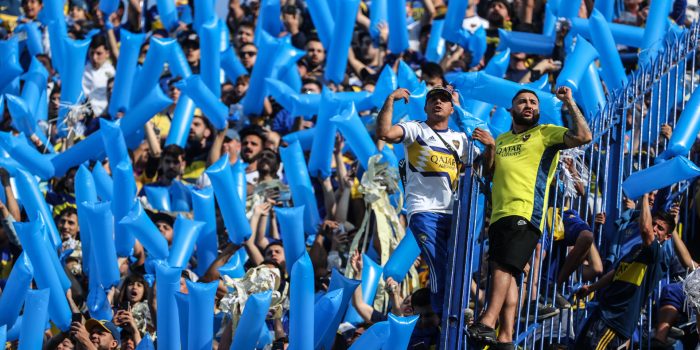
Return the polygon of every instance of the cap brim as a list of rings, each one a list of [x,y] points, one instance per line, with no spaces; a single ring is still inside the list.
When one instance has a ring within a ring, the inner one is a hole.
[[[85,327],[88,332],[90,332],[94,329],[96,328],[100,328],[100,329],[110,333],[111,335],[111,331],[101,322],[95,319],[88,319],[85,323]]]

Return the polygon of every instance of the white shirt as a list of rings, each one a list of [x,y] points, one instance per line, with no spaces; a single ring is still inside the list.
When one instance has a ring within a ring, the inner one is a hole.
[[[467,29],[470,33],[474,34],[479,27],[483,27],[485,29],[489,29],[489,23],[486,19],[482,18],[477,15],[473,15],[475,16],[465,18],[462,24],[462,28]]]
[[[425,122],[411,121],[397,124],[404,129],[403,144],[405,149],[406,163],[406,180],[405,187],[406,199],[405,204],[409,219],[412,214],[418,212],[427,212],[452,213],[453,191],[456,187],[459,176],[459,170],[452,152],[445,145],[437,135],[441,136],[459,156],[462,163],[466,161],[466,151],[467,139],[465,134],[448,129],[439,131],[431,129]]]
[[[105,62],[100,68],[95,69],[90,62],[87,64],[83,75],[82,86],[83,93],[90,102],[95,115],[98,116],[104,111],[108,104],[107,97],[107,83],[109,79],[115,75],[115,69],[110,62]]]

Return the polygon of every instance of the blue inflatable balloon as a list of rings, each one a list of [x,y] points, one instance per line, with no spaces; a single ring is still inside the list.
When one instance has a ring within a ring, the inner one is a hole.
[[[42,236],[44,239],[42,242],[45,250],[60,281],[62,287],[65,292],[71,287],[71,283],[67,276],[64,268],[56,253],[56,251],[47,237],[48,235],[47,226],[41,216],[37,216],[35,221],[39,222],[42,232]]]
[[[188,337],[188,349],[211,349],[214,335],[213,332],[215,297],[219,282],[215,281],[207,283],[194,283],[196,282],[186,281],[189,293],[189,317],[188,324],[189,328]]]
[[[144,124],[149,120],[157,113],[169,106],[173,102],[163,92],[159,87],[156,87],[137,104],[130,109],[120,120],[120,127],[124,136],[127,137],[138,130],[142,130]],[[56,170],[55,176],[61,176],[70,168],[89,160],[95,159],[102,155],[104,151],[104,147],[100,135],[101,131],[99,130],[63,152],[50,159]]]
[[[397,77],[398,87],[405,88],[412,91],[419,87],[420,82],[414,70],[407,64],[402,60],[400,60],[398,66],[398,72]]]
[[[354,342],[350,348],[350,350],[381,350],[390,338],[390,328],[389,321],[382,321],[374,324],[370,327]]]
[[[178,311],[177,304],[175,298],[175,293],[180,290],[180,282],[181,270],[168,266],[162,261],[158,261],[155,265],[156,275],[156,292],[157,314],[157,347],[160,349],[175,349],[180,347],[180,333]]]
[[[63,83],[61,87],[61,101],[69,105],[74,105],[79,103],[82,95],[82,78],[85,66],[85,58],[87,55],[90,40],[84,40],[78,41],[67,38],[62,39],[63,52],[63,68],[60,72]],[[70,110],[62,105],[59,109],[59,116],[57,126],[60,135],[64,135],[67,131],[67,126],[64,120],[65,116]]]
[[[605,95],[597,68],[594,63],[590,63],[587,68],[586,72],[583,76],[580,83],[580,89],[574,93],[574,98],[582,105],[584,113],[588,121],[591,121],[605,105]]]
[[[285,147],[281,147],[279,151],[282,162],[285,165],[284,170],[285,176],[289,185],[295,206],[304,206],[304,232],[308,234],[315,234],[321,221],[318,211],[318,207],[304,157],[302,149],[298,142],[294,142]]]
[[[601,68],[603,73],[602,77],[606,84],[609,90],[616,90],[627,84],[627,79],[623,65],[612,34],[609,27],[606,18],[598,11],[594,10],[589,20],[590,24],[591,39],[593,44],[600,53]],[[612,1],[604,1],[607,3],[612,3]]]
[[[136,350],[156,350],[150,335],[147,331],[145,335],[135,349]]]
[[[285,258],[291,261],[297,261],[306,251],[304,231],[304,205],[289,208],[277,207],[273,208],[277,217],[278,225],[284,244]],[[289,272],[291,272],[291,265],[288,265]]]
[[[187,212],[191,211],[191,195],[189,187],[183,183],[179,181],[174,181],[168,189],[169,190],[171,210],[175,212]]]
[[[245,214],[245,208],[241,198],[236,194],[236,190],[232,185],[234,181],[228,158],[228,154],[226,154],[208,168],[206,173],[211,181],[218,204],[220,208],[229,237],[230,241],[236,244],[242,244],[251,236],[252,232],[248,221]]]
[[[338,324],[336,324],[334,329],[331,321],[330,320],[340,313],[343,302],[343,289],[334,289],[336,290],[331,290],[322,296],[314,305],[314,349],[328,349],[331,347],[324,347],[326,338],[336,333]]]
[[[340,306],[337,313],[333,314],[316,314],[320,317],[324,317],[328,325],[327,330],[322,339],[322,347],[327,349],[331,348],[335,337],[336,331],[345,314],[351,298],[354,292],[361,282],[360,281],[347,278],[340,273],[337,269],[333,269],[331,276],[330,284],[328,288],[329,292],[337,290],[343,290]]]
[[[302,116],[309,120],[317,114],[319,105],[321,100],[321,94],[317,94],[296,94],[292,96],[293,106],[291,111],[293,116]]]
[[[306,251],[293,263],[291,270],[290,305],[289,337],[290,347],[297,349],[312,349],[314,345],[314,328],[309,326],[314,323],[314,271],[312,263]]]
[[[420,82],[419,86],[411,92],[408,105],[408,115],[411,120],[426,120],[427,118],[425,111],[425,106],[427,94],[428,90],[425,82]],[[398,101],[400,106],[400,101]],[[395,107],[396,109],[396,102]]]
[[[202,26],[206,24],[216,20],[215,5],[215,0],[195,0],[195,11],[194,16],[193,27],[198,33]]]
[[[294,101],[296,97],[297,99],[298,92],[292,89],[291,87],[279,80],[271,78],[266,78],[265,81],[266,88],[270,96],[272,96],[276,102],[277,102],[290,112],[294,107]]]
[[[38,114],[40,109],[48,107],[40,104],[42,95],[46,93],[46,89],[48,77],[48,73],[44,66],[36,58],[32,58],[29,70],[23,76],[24,84],[22,87],[21,97],[25,101],[29,111],[31,114],[29,121],[31,123],[30,127],[33,133],[35,128],[36,118],[35,120],[34,115]]]
[[[188,78],[192,73],[191,68],[182,49],[181,45],[173,45],[171,48],[170,55],[166,61],[168,65],[174,76],[184,79]]]
[[[650,62],[663,50],[664,43],[664,39],[669,29],[668,21],[667,21],[671,8],[673,2],[668,0],[659,0],[654,3],[650,4],[649,13],[644,29],[644,33],[639,60],[640,66]]]
[[[207,187],[200,189],[193,188],[191,191],[192,195],[192,205],[194,213],[194,220],[205,223],[196,242],[196,254],[198,265],[195,271],[198,275],[202,276],[208,268],[216,259],[218,255],[218,241],[216,233],[216,223],[214,195],[212,187]]]
[[[102,202],[98,203],[83,203],[83,207],[86,211],[91,238],[91,248],[94,253],[96,270],[94,275],[105,290],[110,288],[118,284],[120,280],[120,273],[115,246],[114,233],[114,218],[110,209],[110,202]]]
[[[50,179],[55,172],[52,164],[34,147],[29,145],[25,139],[21,140],[17,137],[13,137],[10,133],[4,132],[0,132],[0,146],[6,151],[29,172],[43,179]]]
[[[402,350],[407,348],[414,328],[418,320],[420,315],[415,315],[404,317],[397,316],[389,312],[388,319],[389,319],[390,339],[391,341],[386,342],[383,349],[392,350]]]
[[[17,319],[23,305],[22,302],[30,288],[34,273],[33,267],[26,254],[22,253],[14,264],[6,283],[0,296],[0,325],[6,325],[11,328]]]
[[[283,25],[281,21],[281,7],[280,0],[263,0],[261,2],[257,21],[255,38],[257,38],[260,31],[265,31],[271,35],[277,37],[279,36]]]
[[[311,17],[312,21],[323,47],[327,49],[331,47],[332,38],[334,37],[334,15],[329,6],[329,2],[325,0],[307,0],[307,8]]]
[[[457,75],[451,82],[459,89],[460,93],[466,96],[495,105],[509,108],[512,104],[512,99],[517,91],[524,87],[517,83],[489,75],[482,72],[469,72]],[[540,102],[540,110],[544,124],[546,118],[558,117],[560,114],[562,102],[556,98],[553,94],[545,92],[537,92]]]
[[[305,129],[287,134],[288,135],[283,136],[282,140],[289,144],[294,142],[298,142],[305,153],[312,150],[314,140],[316,140],[315,136],[316,134],[316,127],[308,129]]]
[[[691,96],[689,100],[686,104],[674,128],[673,133],[665,151],[659,156],[663,159],[667,159],[674,156],[683,155],[687,155],[694,143],[697,135],[700,130],[700,92],[695,91]]]
[[[166,30],[170,31],[171,30],[178,26],[178,15],[176,7],[175,2],[167,0],[157,0],[156,5],[160,20]]]
[[[107,297],[107,292],[94,277],[93,278],[89,280],[89,287],[88,296],[86,302],[91,318],[98,319],[98,320],[103,319],[109,320],[113,318],[113,313],[110,302]],[[90,265],[93,271],[98,269],[95,265],[95,256],[90,257]]]
[[[5,86],[9,84],[18,77],[19,77],[23,70],[19,62],[19,45],[16,37],[13,37],[8,40],[0,41],[0,59],[3,63],[3,68],[0,72],[0,89],[4,88]]]
[[[184,148],[186,144],[189,132],[194,115],[195,109],[195,103],[188,95],[181,94],[178,99],[169,131],[165,144],[168,145],[174,144]]]
[[[504,108],[498,107],[492,116],[490,121],[488,125],[494,139],[498,137],[501,134],[510,130],[512,123],[512,119],[511,114]]]
[[[116,117],[117,113],[122,110],[129,110],[130,106],[131,94],[137,64],[141,46],[146,34],[140,34],[132,33],[122,28],[120,31],[120,51],[116,69],[113,91],[109,101],[108,113],[113,117]]]
[[[180,344],[188,344],[189,332],[189,294],[185,294],[179,291],[175,293],[175,299],[176,301],[179,320],[180,332]]]
[[[267,291],[250,295],[245,304],[244,309],[238,324],[246,329],[237,330],[234,336],[232,344],[230,349],[254,349],[257,343],[260,333],[261,327],[266,327],[265,320],[270,305],[272,293]]]
[[[22,318],[24,318],[20,315],[13,326],[7,330],[7,341],[15,341],[19,340],[19,336],[21,331],[22,323]]]
[[[106,201],[111,201],[113,196],[113,181],[112,179],[101,164],[98,163],[94,166],[91,174],[93,178],[95,183],[95,187],[97,194],[101,200]]]
[[[681,181],[692,179],[700,175],[700,169],[692,162],[683,156],[678,156],[672,159],[631,174],[622,184],[622,188],[627,197],[631,199],[636,199],[647,193],[672,185]]]
[[[118,164],[121,162],[130,162],[130,160],[124,137],[118,123],[109,121],[101,117],[99,121],[102,139],[105,151],[109,160],[110,164]]]
[[[191,98],[207,117],[218,131],[226,127],[226,122],[228,118],[228,109],[206,85],[202,80],[199,75],[193,75],[182,82],[177,83],[178,88],[182,89],[182,92]]]
[[[233,184],[236,192],[244,202],[247,197],[247,190],[246,169],[248,165],[239,158],[236,163],[231,166],[231,171],[233,175]]]
[[[120,222],[123,218],[127,216],[133,207],[136,200],[137,187],[134,179],[132,166],[130,162],[125,161],[118,164],[112,168],[114,178],[113,187],[114,197],[112,201],[112,211],[116,222]],[[116,225],[115,234],[116,251],[119,256],[130,256],[134,245],[134,237],[130,230],[120,225]]]
[[[4,325],[0,326],[0,344],[5,344],[7,340],[7,330],[8,326],[6,324],[2,324]]]
[[[640,27],[614,23],[608,23],[608,26],[612,34],[616,44],[638,48],[642,47],[642,45],[644,34],[644,29]],[[571,33],[581,35],[585,38],[591,40],[590,21],[585,19],[577,18],[571,18],[572,25],[572,29]]]
[[[335,116],[340,112],[341,104],[328,90],[324,89],[322,95],[321,103],[319,107],[316,123],[314,128],[319,135],[323,135],[326,137],[319,137],[313,138],[308,168],[310,176],[319,177],[323,179],[328,178],[331,174],[331,162],[333,158],[333,152],[337,127],[331,122],[331,118]]]
[[[361,121],[353,104],[348,108],[341,112],[341,114],[331,119],[331,121],[335,123],[346,140],[356,157],[366,170],[368,167],[368,162],[370,157],[378,153],[377,149],[362,121]]]
[[[83,256],[89,257],[92,251],[91,246],[91,236],[86,212],[81,203],[88,202],[96,202],[98,201],[94,178],[85,165],[81,165],[75,175],[74,182],[76,203],[78,214],[78,221],[80,229],[80,239],[82,243],[82,250]],[[91,265],[88,263],[83,265],[83,269],[86,275],[89,275]]]
[[[201,79],[206,87],[213,93],[216,98],[221,98],[221,84],[220,80],[221,60],[220,50],[221,42],[221,32],[219,28],[218,21],[214,20],[203,24],[199,29],[200,45],[201,56],[200,71]]]
[[[168,259],[168,264],[173,267],[186,268],[189,260],[194,250],[195,243],[198,239],[200,233],[204,226],[204,222],[201,222],[187,219],[180,215],[179,214],[174,224],[174,235],[173,242]]]
[[[231,47],[229,47],[220,53],[221,59],[221,67],[224,71],[226,76],[229,81],[234,82],[239,76],[243,75],[247,75],[248,73]]]
[[[388,0],[374,0],[370,2],[370,9],[369,13],[370,17],[370,23],[369,32],[372,39],[376,42],[378,42],[380,34],[379,23],[387,24],[388,12]]]
[[[538,91],[538,90],[547,92],[551,91],[551,89],[549,81],[549,76],[548,74],[544,74],[537,80],[533,82],[527,83],[524,85],[536,91]]]
[[[271,76],[276,58],[272,53],[268,55],[263,55],[258,57],[252,71],[251,75],[249,88],[242,102],[244,115],[260,115],[263,108],[264,99],[266,95],[265,90],[265,79]],[[259,43],[258,48],[260,52],[275,52],[279,49],[280,43],[280,39],[275,38],[263,30],[259,36]]]
[[[24,300],[25,304],[22,323],[19,340],[19,350],[38,350],[42,348],[44,337],[44,333],[49,316],[47,310],[49,306],[50,298],[50,289],[42,289],[38,290],[29,290]]]
[[[383,271],[382,267],[376,263],[364,253],[362,257],[363,262],[362,273],[362,284],[361,282],[362,298],[363,302],[369,305],[373,305],[378,284]],[[349,322],[354,324],[358,324],[364,322],[354,307],[351,304],[345,318],[345,322]]]
[[[420,249],[413,234],[407,233],[391,254],[388,261],[386,263],[383,268],[383,274],[385,279],[389,277],[393,278],[396,282],[401,283],[418,256],[420,255]]]
[[[542,34],[549,37],[556,35],[556,23],[558,19],[554,13],[552,4],[549,2],[545,3],[545,7],[543,25],[543,29]]]
[[[361,0],[337,0],[337,13],[335,13],[335,23],[333,37],[328,51],[324,76],[326,80],[329,80],[339,84],[344,81],[348,58],[348,52],[352,38],[356,18],[350,14],[356,14]],[[389,46],[391,47],[392,43],[392,31],[390,31]],[[404,22],[403,31],[406,31],[405,20],[404,16]],[[408,37],[406,34],[406,48],[408,45]],[[402,32],[397,29],[397,33]]]
[[[39,22],[28,22],[19,25],[15,28],[14,32],[17,36],[20,33],[24,33],[26,36],[26,40],[22,43],[26,46],[27,50],[31,56],[35,56],[39,54],[43,53],[42,38],[41,30],[39,28]]]
[[[445,16],[445,20],[444,27],[442,31],[442,38],[466,48],[468,47],[471,35],[471,33],[462,28],[463,19],[469,2],[465,0],[456,0],[450,1]]]
[[[131,96],[130,105],[135,105],[139,101],[150,91],[157,85],[165,63],[173,49],[173,46],[178,45],[177,41],[173,39],[153,37],[151,37],[149,47],[145,59],[137,76],[136,77],[138,84],[133,84]]]
[[[23,223],[15,222],[14,226],[23,248],[31,262],[34,269],[34,279],[39,289],[50,289],[49,315],[54,324],[63,331],[67,331],[70,327],[71,319],[71,312],[66,298],[65,293],[50,257],[47,253],[42,235],[42,230],[39,222],[35,221],[30,223]]]
[[[218,269],[221,274],[235,279],[244,277],[245,273],[245,269],[244,267],[246,260],[248,254],[245,254],[245,249],[238,249],[225,264]]]
[[[110,15],[117,10],[120,3],[119,0],[103,0],[99,2],[99,7],[105,17],[109,18]]]
[[[541,55],[551,55],[554,49],[554,37],[541,34],[522,32],[506,31],[502,29],[499,29],[499,45],[497,50],[501,51],[507,48],[516,53],[523,53]]]
[[[145,212],[139,201],[136,201],[134,206],[127,216],[118,221],[120,225],[125,227],[131,234],[138,239],[151,256],[157,259],[165,259],[169,256],[168,249],[168,243]]]
[[[392,69],[390,65],[386,65],[381,72],[379,76],[375,85],[375,89],[371,97],[371,100],[375,108],[381,108],[385,102],[387,98],[398,86],[398,81],[397,77],[395,73]]]
[[[557,79],[557,86],[569,86],[574,92],[578,90],[580,82],[587,71],[586,67],[599,57],[598,51],[587,41],[579,35],[576,39],[576,45],[573,52],[567,56],[562,69]]]
[[[54,223],[51,213],[34,177],[23,170],[18,170],[18,176],[15,177],[15,184],[25,210],[32,219],[36,219],[36,215],[40,216],[46,224],[48,232],[48,238],[53,247],[57,247],[62,243],[57,229]]]
[[[171,211],[170,203],[169,190],[167,187],[157,186],[144,186],[143,190],[144,190],[149,203],[153,209],[160,211]]]
[[[442,37],[443,27],[444,29],[445,20],[433,20],[430,34],[425,54],[427,60],[435,63],[439,63],[445,53],[445,41]]]
[[[53,67],[61,74],[63,73],[64,69],[63,67],[64,63],[65,50],[64,45],[64,39],[67,38],[67,28],[64,18],[54,20],[52,19],[45,22],[48,28],[49,41],[50,45],[51,59]]]

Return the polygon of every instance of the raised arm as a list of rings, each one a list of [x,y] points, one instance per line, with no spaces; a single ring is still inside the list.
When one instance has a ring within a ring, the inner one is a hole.
[[[588,125],[583,115],[573,99],[571,89],[565,86],[557,87],[556,97],[566,105],[572,118],[572,122],[564,137],[564,142],[567,148],[574,148],[589,143],[592,139],[592,135]]]
[[[474,132],[472,134],[472,138],[477,141],[479,141],[485,146],[484,151],[482,155],[482,161],[483,171],[486,173],[483,175],[492,176],[495,166],[495,141],[492,136],[488,131],[483,130],[479,128],[475,128]]]
[[[393,103],[399,100],[403,100],[407,103],[411,93],[406,89],[400,88],[392,92],[387,98],[378,115],[377,120],[376,135],[381,140],[390,143],[399,143],[402,139],[404,135],[404,129],[397,125],[392,125],[393,109]]]
[[[641,210],[639,220],[640,234],[643,242],[647,247],[654,241],[655,237],[653,226],[653,221],[649,203],[648,194],[645,194],[641,200]]]

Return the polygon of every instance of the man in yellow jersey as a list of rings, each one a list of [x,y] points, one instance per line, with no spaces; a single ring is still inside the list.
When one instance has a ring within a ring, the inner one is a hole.
[[[392,125],[393,105],[395,101],[408,101],[410,94],[406,89],[396,89],[386,100],[377,118],[377,135],[380,139],[390,143],[403,143],[406,157],[405,203],[408,214],[409,226],[419,245],[422,257],[426,262],[430,271],[431,305],[435,314],[442,315],[449,239],[452,219],[453,191],[455,190],[460,171],[460,166],[466,160],[467,140],[465,133],[453,131],[448,128],[448,120],[453,111],[453,92],[450,87],[436,86],[428,92],[424,109],[427,115],[426,122],[414,121],[404,122]]]
[[[573,99],[569,87],[558,87],[556,95],[566,106],[572,118],[569,129],[549,124],[538,124],[540,114],[538,93],[524,88],[513,96],[511,109],[512,123],[511,131],[500,135],[495,141],[489,133],[479,129],[474,130],[473,138],[485,144],[484,163],[486,173],[493,175],[491,224],[489,228],[489,259],[491,263],[491,287],[488,294],[488,306],[479,319],[468,330],[470,339],[478,344],[491,345],[497,349],[513,349],[513,331],[518,299],[518,288],[515,277],[521,274],[531,257],[544,228],[543,214],[546,209],[548,189],[558,162],[559,150],[576,147],[590,142],[592,137],[588,125]],[[498,338],[494,329],[498,321],[500,327]]]

